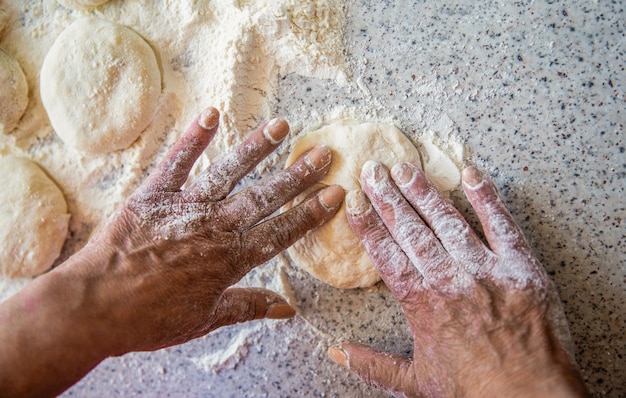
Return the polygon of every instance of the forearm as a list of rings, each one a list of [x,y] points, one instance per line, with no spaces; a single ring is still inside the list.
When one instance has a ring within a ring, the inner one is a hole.
[[[53,396],[63,391],[81,378],[100,362],[109,355],[110,349],[100,329],[101,321],[90,319],[94,314],[88,311],[90,293],[86,280],[68,267],[61,267],[36,279],[19,293],[0,306],[0,396]],[[73,262],[79,261],[79,257],[67,261]]]

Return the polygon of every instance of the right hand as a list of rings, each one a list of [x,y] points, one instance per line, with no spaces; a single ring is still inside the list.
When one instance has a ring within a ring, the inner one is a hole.
[[[367,383],[399,396],[434,397],[477,396],[586,396],[586,390],[578,372],[554,335],[550,322],[548,296],[551,285],[545,271],[533,254],[521,231],[499,197],[494,185],[472,166],[463,171],[463,188],[483,227],[489,246],[485,245],[453,205],[439,192],[418,167],[412,164],[397,164],[391,173],[381,164],[369,161],[362,169],[361,182],[364,192],[350,192],[346,200],[348,221],[363,243],[385,283],[400,303],[414,337],[414,356],[410,358],[379,352],[360,344],[346,343],[330,348],[329,355],[336,362],[354,372]]]

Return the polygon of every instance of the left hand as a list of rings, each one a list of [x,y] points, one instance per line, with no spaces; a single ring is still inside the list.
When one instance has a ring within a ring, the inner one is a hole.
[[[316,147],[297,161],[294,165],[261,183],[228,197],[239,181],[261,160],[274,150],[290,130],[285,120],[276,119],[259,127],[247,140],[221,159],[215,162],[186,189],[181,190],[194,163],[208,145],[217,130],[219,114],[214,108],[209,108],[199,117],[151,175],[84,250],[91,259],[92,269],[106,278],[108,288],[117,287],[101,294],[107,297],[107,330],[114,330],[113,340],[118,342],[117,354],[139,350],[152,350],[184,342],[207,333],[221,326],[266,317],[282,318],[295,315],[295,311],[277,294],[263,289],[229,288],[253,268],[265,262],[288,247],[308,231],[324,223],[334,215],[343,197],[343,190],[336,186],[326,188],[291,211],[262,222],[286,202],[320,179],[328,172],[331,156],[328,147]]]
[[[258,128],[248,139],[206,170],[187,189],[181,189],[193,165],[217,131],[219,114],[213,107],[202,113],[146,180],[84,248],[55,269],[37,278],[18,294],[0,305],[0,325],[12,325],[0,328],[0,396],[55,396],[77,381],[106,357],[134,351],[154,350],[188,341],[222,326],[259,318],[286,318],[296,313],[278,294],[262,289],[230,288],[245,274],[288,247],[308,231],[328,221],[337,211],[345,193],[339,186],[326,187],[286,213],[266,219],[282,205],[322,178],[328,171],[331,159],[330,149],[316,146],[290,167],[259,184],[228,196],[242,178],[262,159],[278,146],[290,129],[284,120],[276,119]]]

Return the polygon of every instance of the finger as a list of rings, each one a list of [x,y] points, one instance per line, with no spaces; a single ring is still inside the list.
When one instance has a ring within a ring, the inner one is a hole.
[[[531,251],[521,230],[518,226],[502,201],[493,183],[480,172],[476,167],[471,166],[463,170],[463,187],[466,195],[477,215],[481,223],[487,240],[492,251],[498,255],[506,254],[512,251]]]
[[[242,236],[243,247],[242,251],[244,258],[243,270],[246,274],[250,269],[270,259],[290,246],[307,232],[320,226],[331,219],[339,209],[344,196],[344,190],[335,184],[320,191],[297,206],[246,231]]]
[[[220,327],[253,320],[266,318],[273,319],[285,319],[293,317],[297,312],[278,294],[269,290],[257,288],[230,288],[223,293],[214,312],[214,316],[209,326],[210,330],[214,330]]]
[[[194,121],[182,137],[176,142],[174,146],[156,168],[150,175],[145,182],[146,186],[158,186],[161,190],[173,192],[178,191],[188,178],[189,173],[195,162],[206,148],[216,133],[219,122],[219,112],[214,107],[209,107],[202,112]]]
[[[477,271],[474,265],[485,263],[490,253],[480,239],[475,233],[464,218],[448,199],[443,196],[416,165],[407,163],[402,163],[394,166],[391,171],[392,177],[403,195],[431,229],[449,254],[474,275]]]
[[[347,220],[353,231],[363,244],[376,269],[385,283],[399,302],[404,305],[407,299],[411,297],[416,288],[421,284],[422,276],[390,234],[380,217],[374,210],[363,192],[357,190],[348,192],[346,196],[346,210]]]
[[[263,159],[272,152],[289,133],[289,125],[284,119],[273,119],[256,130],[244,141],[227,154],[210,165],[185,192],[196,200],[205,201],[203,200],[218,201],[224,199],[242,178],[246,175]]]
[[[221,223],[226,230],[234,231],[246,229],[256,224],[319,180],[328,173],[331,160],[331,150],[324,146],[318,146],[297,160],[292,166],[262,183],[248,188],[225,200],[219,206],[219,210],[222,214]]]
[[[380,163],[373,161],[369,161],[364,164],[361,173],[361,184],[370,201],[394,239],[419,271],[427,279],[442,279],[458,272],[449,267],[448,255],[434,234],[402,195],[392,180],[386,167]]]
[[[343,343],[342,345],[330,347],[328,351],[329,357],[336,363],[354,373],[367,384],[380,389],[391,395],[406,396],[420,396],[417,386],[416,377],[412,367],[412,360],[401,356],[375,350],[365,345],[353,343]]]

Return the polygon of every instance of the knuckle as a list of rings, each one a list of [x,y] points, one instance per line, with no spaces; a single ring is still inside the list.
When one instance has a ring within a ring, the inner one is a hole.
[[[281,217],[276,219],[276,223],[274,225],[274,233],[272,236],[271,243],[275,246],[281,247],[285,245],[288,245],[296,240],[300,237],[302,228],[300,225],[299,218],[293,217]],[[264,250],[268,250],[268,248],[264,248]]]
[[[497,235],[499,240],[505,242],[511,243],[516,242],[520,240],[520,232],[517,226],[507,215],[500,213],[496,213],[491,215],[490,219],[490,224],[492,232]]]
[[[407,235],[401,242],[401,246],[406,249],[407,254],[414,264],[418,264],[426,262],[432,262],[436,261],[440,258],[443,258],[442,253],[438,242],[434,236]]]

